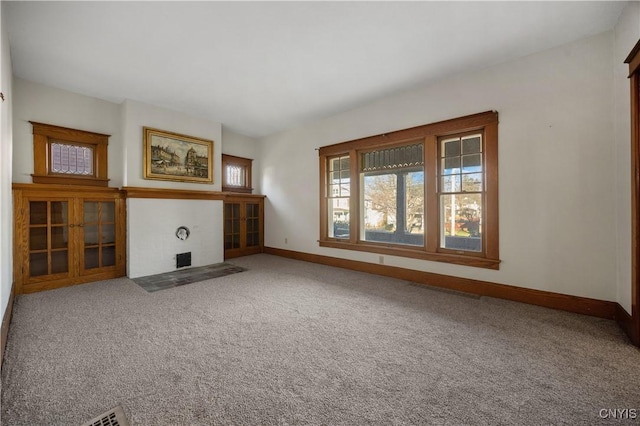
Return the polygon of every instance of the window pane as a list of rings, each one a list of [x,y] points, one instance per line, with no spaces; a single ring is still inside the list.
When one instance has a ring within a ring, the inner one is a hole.
[[[474,154],[472,155],[468,155],[462,156],[462,173],[478,172],[482,171],[481,154]]]
[[[475,173],[473,174],[468,174],[462,175],[462,191],[471,192],[479,192],[483,190],[483,183],[482,181],[483,177],[483,173]]]
[[[442,192],[461,192],[461,176],[457,174],[453,175],[443,176],[441,182],[442,188]]]
[[[454,157],[452,158],[447,158],[442,160],[442,174],[444,175],[455,174],[460,172],[460,158],[458,157]]]
[[[65,143],[57,143],[51,143],[51,171],[54,173],[88,176],[93,176],[93,147],[89,147],[69,144]]]
[[[405,229],[407,233],[415,235],[419,233],[422,237],[413,242],[420,245],[424,244],[424,183],[424,173],[422,172],[411,172],[406,174],[405,179]]]
[[[363,240],[420,246],[424,246],[424,227],[423,223],[424,209],[424,170],[410,171],[400,169],[392,172],[383,174],[375,173],[362,173],[363,198],[361,203],[363,214],[362,222],[364,225],[361,233]]]
[[[343,156],[330,159],[329,164],[327,188],[327,204],[328,236],[332,238],[349,238],[350,232],[350,166],[350,160],[349,156]]]
[[[460,140],[457,138],[453,140],[445,140],[443,143],[444,157],[459,156],[461,152],[460,147]]]
[[[384,241],[388,241],[388,236],[377,234],[395,232],[396,226],[397,194],[397,183],[396,174],[367,175],[364,175],[364,189],[363,193],[364,201],[364,218],[365,240]]]
[[[474,136],[470,138],[462,139],[462,154],[466,154],[477,153],[481,152],[481,139],[479,135],[478,136]]]
[[[440,227],[441,241],[440,246],[447,249],[471,251],[482,251],[482,194],[447,194],[440,197],[441,223]]]
[[[332,198],[328,200],[328,225],[329,237],[334,238],[349,238],[350,230],[350,221],[349,198]]]
[[[245,172],[245,167],[237,165],[228,164],[226,167],[226,184],[229,186],[233,186],[244,187],[246,183],[245,180],[246,173]]]

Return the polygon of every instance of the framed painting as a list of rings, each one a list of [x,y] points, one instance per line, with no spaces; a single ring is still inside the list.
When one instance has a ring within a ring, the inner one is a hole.
[[[144,179],[152,179],[199,183],[213,183],[213,141],[156,129],[144,126],[143,130],[144,152]]]

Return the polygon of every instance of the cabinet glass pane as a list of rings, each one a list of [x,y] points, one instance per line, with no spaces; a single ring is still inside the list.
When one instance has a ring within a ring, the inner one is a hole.
[[[33,201],[29,203],[30,215],[29,223],[32,225],[43,224],[47,224],[47,202],[41,201]]]
[[[87,245],[97,245],[99,242],[98,225],[85,225],[83,229],[84,229],[84,244]]]
[[[61,201],[52,201],[50,206],[51,210],[51,224],[66,224],[68,216],[68,203]]]
[[[32,277],[46,275],[48,274],[47,253],[31,253],[29,259],[30,264],[29,266],[30,272],[30,276]]]
[[[259,237],[258,233],[250,233],[248,234],[247,235],[247,246],[255,246],[259,245]]]
[[[85,269],[91,269],[99,267],[99,248],[88,248],[84,250],[84,265]]]
[[[55,226],[51,228],[51,249],[67,248],[68,240],[68,230],[66,226]]]
[[[110,224],[108,225],[102,225],[101,230],[101,239],[103,244],[108,244],[115,243],[115,226],[114,224]]]
[[[98,202],[84,202],[84,210],[83,208],[84,215],[83,219],[84,223],[97,223],[99,218],[99,212],[98,208],[99,204]]]
[[[52,270],[51,272],[52,274],[59,273],[68,272],[68,253],[67,249],[62,251],[55,251],[51,253]]]
[[[103,267],[110,266],[114,266],[116,262],[115,261],[116,258],[115,253],[115,246],[108,246],[102,248],[102,265]]]
[[[30,244],[29,248],[31,251],[38,250],[47,250],[47,227],[39,227],[37,228],[30,228],[29,232],[30,238]]]
[[[104,222],[114,223],[115,221],[115,202],[102,202],[101,213],[101,220],[104,224]]]

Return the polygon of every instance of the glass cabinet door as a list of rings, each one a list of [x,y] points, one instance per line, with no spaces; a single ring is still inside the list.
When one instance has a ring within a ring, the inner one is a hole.
[[[83,265],[85,270],[114,266],[116,263],[116,231],[115,208],[115,201],[83,201],[82,210],[82,224],[78,226],[82,229],[83,255]]]
[[[29,211],[29,222],[28,226],[29,240],[29,277],[37,277],[58,274],[69,273],[69,201],[30,201],[28,205]]]
[[[246,203],[246,247],[252,247],[260,245],[260,203]]]
[[[225,250],[239,248],[241,247],[241,243],[240,239],[241,233],[241,220],[240,209],[241,205],[238,203],[224,203],[224,246]]]

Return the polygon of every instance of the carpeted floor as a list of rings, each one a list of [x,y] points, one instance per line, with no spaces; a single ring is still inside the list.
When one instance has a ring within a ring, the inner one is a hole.
[[[391,279],[265,255],[234,259],[234,264],[249,269],[244,272],[149,294],[127,278],[20,296],[16,301],[2,375],[2,425],[78,425],[119,404],[133,425],[223,425],[320,424],[326,425],[397,424],[475,425],[626,424],[619,420],[601,420],[600,409],[636,409],[640,418],[640,350],[630,345],[614,322],[490,298],[474,298]]]

